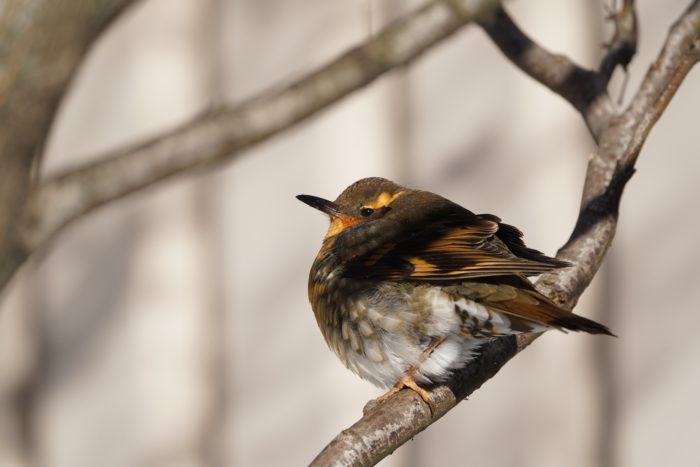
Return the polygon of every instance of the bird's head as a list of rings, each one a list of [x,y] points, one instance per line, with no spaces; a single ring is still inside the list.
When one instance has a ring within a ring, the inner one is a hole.
[[[404,197],[408,197],[417,192],[403,187],[383,178],[373,177],[359,180],[348,187],[339,195],[335,201],[331,201],[311,195],[298,195],[297,199],[327,214],[330,218],[330,225],[325,239],[333,237],[356,225],[370,223],[396,214],[395,209],[398,200]]]

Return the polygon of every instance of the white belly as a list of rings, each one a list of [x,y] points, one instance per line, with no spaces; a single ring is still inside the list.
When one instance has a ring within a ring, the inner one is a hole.
[[[420,384],[430,384],[445,381],[452,371],[462,367],[475,356],[475,349],[488,339],[486,337],[474,338],[464,333],[465,315],[472,316],[474,320],[489,320],[489,314],[484,307],[472,301],[461,298],[457,301],[438,287],[414,287],[404,290],[394,288],[379,291],[373,296],[359,301],[348,311],[350,319],[344,321],[336,339],[331,339],[335,345],[329,343],[349,369],[380,387],[392,387],[409,369],[418,366],[414,379]],[[444,339],[433,351],[426,355],[425,351],[435,339]]]

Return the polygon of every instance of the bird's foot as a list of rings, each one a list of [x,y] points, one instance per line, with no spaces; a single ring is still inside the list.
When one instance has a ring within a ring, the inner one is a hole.
[[[408,388],[417,393],[428,405],[432,415],[436,412],[436,408],[431,399],[431,392],[428,391],[420,387],[416,382],[413,376],[413,372],[407,372],[389,391],[374,400],[377,402],[382,402],[403,389]]]

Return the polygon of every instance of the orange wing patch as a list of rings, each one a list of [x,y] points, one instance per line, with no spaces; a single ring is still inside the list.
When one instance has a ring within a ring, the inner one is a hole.
[[[455,228],[447,231],[439,238],[424,245],[418,255],[402,256],[404,260],[412,264],[414,268],[409,276],[425,280],[451,280],[513,274],[524,274],[531,275],[548,271],[554,268],[551,264],[537,262],[516,256],[496,239],[494,235],[498,229],[498,224],[491,221],[483,220],[478,224]]]
[[[436,265],[429,262],[419,257],[410,257],[404,259],[408,260],[413,266],[414,270],[411,276],[416,277],[427,276],[431,276],[438,273],[439,269]]]

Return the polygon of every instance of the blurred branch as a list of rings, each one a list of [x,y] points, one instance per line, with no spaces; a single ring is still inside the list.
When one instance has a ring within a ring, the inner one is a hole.
[[[582,205],[577,223],[570,238],[557,256],[572,262],[575,266],[542,276],[537,283],[538,288],[560,304],[572,308],[596,273],[614,236],[617,223],[619,204],[624,186],[634,172],[634,165],[644,142],[654,124],[662,114],[681,83],[700,58],[700,0],[695,0],[688,8],[670,31],[663,49],[648,71],[628,110],[610,117],[606,126],[599,129],[599,148],[591,157],[583,190]],[[412,390],[403,390],[383,403],[369,403],[362,418],[331,441],[310,465],[315,466],[341,465],[348,466],[375,464],[441,417],[490,378],[510,359],[537,338],[540,334],[525,334],[521,336],[496,339],[483,347],[480,356],[458,372],[450,383],[434,388],[432,401],[436,412],[432,414],[427,404]]]
[[[608,16],[615,23],[615,33],[608,45],[608,49],[597,71],[588,70],[578,65],[566,56],[552,53],[530,39],[515,23],[503,8],[499,8],[492,14],[480,21],[481,26],[505,55],[524,72],[562,97],[579,111],[595,140],[599,141],[601,134],[609,124],[609,120],[617,114],[616,109],[607,91],[607,86],[614,70],[618,65],[626,68],[636,52],[637,38],[637,23],[633,0],[625,0],[620,12],[612,13]]]
[[[223,107],[206,113],[172,131],[137,146],[105,154],[96,161],[45,181],[30,193],[29,205],[20,218],[20,240],[25,250],[30,252],[43,246],[70,222],[101,206],[174,175],[191,172],[213,164],[231,160],[240,151],[294,126],[369,83],[386,72],[409,63],[431,47],[448,37],[465,25],[496,7],[497,0],[432,0],[386,27],[372,39],[352,49],[326,65],[293,83],[264,93],[240,105]],[[0,287],[8,279],[0,274]]]
[[[613,21],[615,26],[615,31],[613,37],[607,45],[607,52],[604,56],[599,66],[599,73],[603,82],[608,83],[616,67],[621,66],[626,70],[628,65],[636,53],[637,49],[638,35],[638,22],[635,8],[633,0],[624,0],[622,8],[617,12],[609,12],[608,19]]]
[[[562,97],[580,112],[595,139],[598,140],[600,133],[615,113],[614,105],[607,93],[606,84],[596,72],[588,70],[576,64],[566,56],[552,53],[536,43],[520,30],[504,9],[500,8],[492,15],[479,23],[506,57],[528,75]]]
[[[57,108],[86,52],[97,37],[133,0],[101,0],[98,7],[93,0],[4,0],[0,9],[0,291],[32,250],[17,237],[17,219],[23,215],[32,186],[32,168],[36,167]]]

